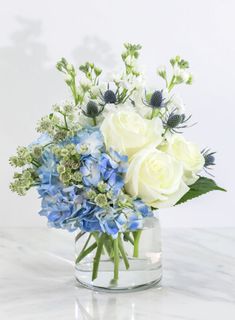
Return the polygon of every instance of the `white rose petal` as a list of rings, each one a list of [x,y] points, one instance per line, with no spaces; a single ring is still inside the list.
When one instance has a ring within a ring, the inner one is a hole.
[[[174,205],[189,189],[183,180],[183,176],[184,172],[182,164],[171,156],[154,148],[145,148],[134,155],[131,161],[126,175],[125,186],[127,192],[134,197],[139,197],[147,204],[153,207],[158,208],[169,207]]]
[[[113,112],[110,112],[105,118],[100,128],[103,135],[106,147],[108,150],[111,146],[115,150],[130,157],[144,147],[151,145],[157,146],[161,143],[162,139],[162,135],[163,129],[162,124],[160,119],[156,118],[149,120],[142,118],[137,112],[133,111],[133,107],[128,108],[120,108]]]
[[[185,182],[189,185],[195,182],[198,178],[197,174],[203,167],[205,162],[204,158],[199,149],[198,145],[186,140],[183,136],[178,134],[173,134],[169,140],[169,143],[167,147],[167,152],[173,156],[178,160],[181,161],[184,167],[185,172],[184,173],[184,178]]]

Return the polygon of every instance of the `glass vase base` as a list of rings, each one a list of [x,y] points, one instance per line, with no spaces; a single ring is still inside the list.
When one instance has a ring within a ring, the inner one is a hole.
[[[92,273],[89,271],[79,270],[77,267],[75,270],[75,276],[77,281],[83,286],[89,289],[97,291],[112,292],[126,292],[143,290],[154,286],[159,285],[162,277],[162,269],[161,267],[151,270],[132,270],[124,271],[120,270],[118,280],[113,281],[113,272],[109,271],[99,271],[98,277],[92,282]]]

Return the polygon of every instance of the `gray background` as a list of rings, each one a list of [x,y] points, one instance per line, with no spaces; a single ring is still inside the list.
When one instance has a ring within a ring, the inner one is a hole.
[[[143,47],[141,58],[141,62],[145,67],[150,83],[161,89],[162,82],[155,75],[156,67],[167,62],[170,57],[179,54],[190,61],[192,71],[196,79],[194,85],[180,88],[180,93],[198,125],[185,132],[187,138],[199,143],[202,147],[208,146],[217,151],[217,166],[214,171],[218,183],[228,189],[228,193],[215,192],[179,207],[162,210],[160,215],[164,227],[235,226],[234,197],[234,183],[235,179],[234,168],[234,95],[235,75],[234,68],[235,46],[234,39],[235,21],[234,17],[235,5],[234,0],[192,1],[184,0],[170,1],[104,0],[94,1],[56,0],[45,1],[13,0],[1,1],[0,24],[0,95],[1,99],[0,136],[1,141],[0,160],[1,189],[0,196],[0,226],[46,226],[46,220],[37,215],[41,204],[34,190],[25,197],[19,197],[8,190],[8,186],[13,171],[8,165],[8,157],[14,153],[17,145],[26,145],[36,137],[35,126],[39,118],[50,111],[51,104],[61,100],[68,94],[61,75],[55,68],[55,63],[63,55],[77,65],[87,60],[93,60],[107,71],[116,68],[120,63],[119,55],[122,49],[122,42],[142,43]]]

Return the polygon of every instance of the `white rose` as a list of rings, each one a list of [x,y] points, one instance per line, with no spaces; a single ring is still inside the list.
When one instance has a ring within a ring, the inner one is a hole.
[[[203,167],[205,162],[204,158],[199,149],[198,145],[186,140],[183,136],[178,134],[173,134],[169,140],[169,143],[167,147],[167,152],[172,155],[178,160],[181,161],[184,167],[185,172],[184,177],[185,182],[189,185],[195,182],[198,178],[197,174]]]
[[[162,140],[162,136],[163,128],[160,119],[156,118],[149,120],[142,118],[137,112],[133,111],[133,108],[126,108],[124,109],[118,109],[117,111],[111,112],[106,116],[100,128],[102,133],[104,137],[105,144],[108,150],[111,146],[115,150],[121,153],[130,157],[144,147],[151,145],[157,146]]]
[[[133,156],[128,168],[126,176],[125,185],[126,191],[131,195],[135,197],[139,197],[147,204],[156,208],[160,208],[173,206],[189,189],[187,185],[183,181],[183,174],[184,172],[182,164],[174,158],[168,154],[153,148],[145,148]]]

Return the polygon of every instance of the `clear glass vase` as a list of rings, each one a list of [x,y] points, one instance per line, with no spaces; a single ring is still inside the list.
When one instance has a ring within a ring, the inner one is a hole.
[[[155,285],[161,280],[162,273],[161,256],[161,236],[159,220],[154,217],[150,218],[145,218],[143,228],[135,231],[130,231],[123,233],[119,233],[116,239],[106,234],[93,232],[82,235],[76,243],[76,252],[75,275],[78,282],[85,287],[96,290],[121,291],[141,289]]]

